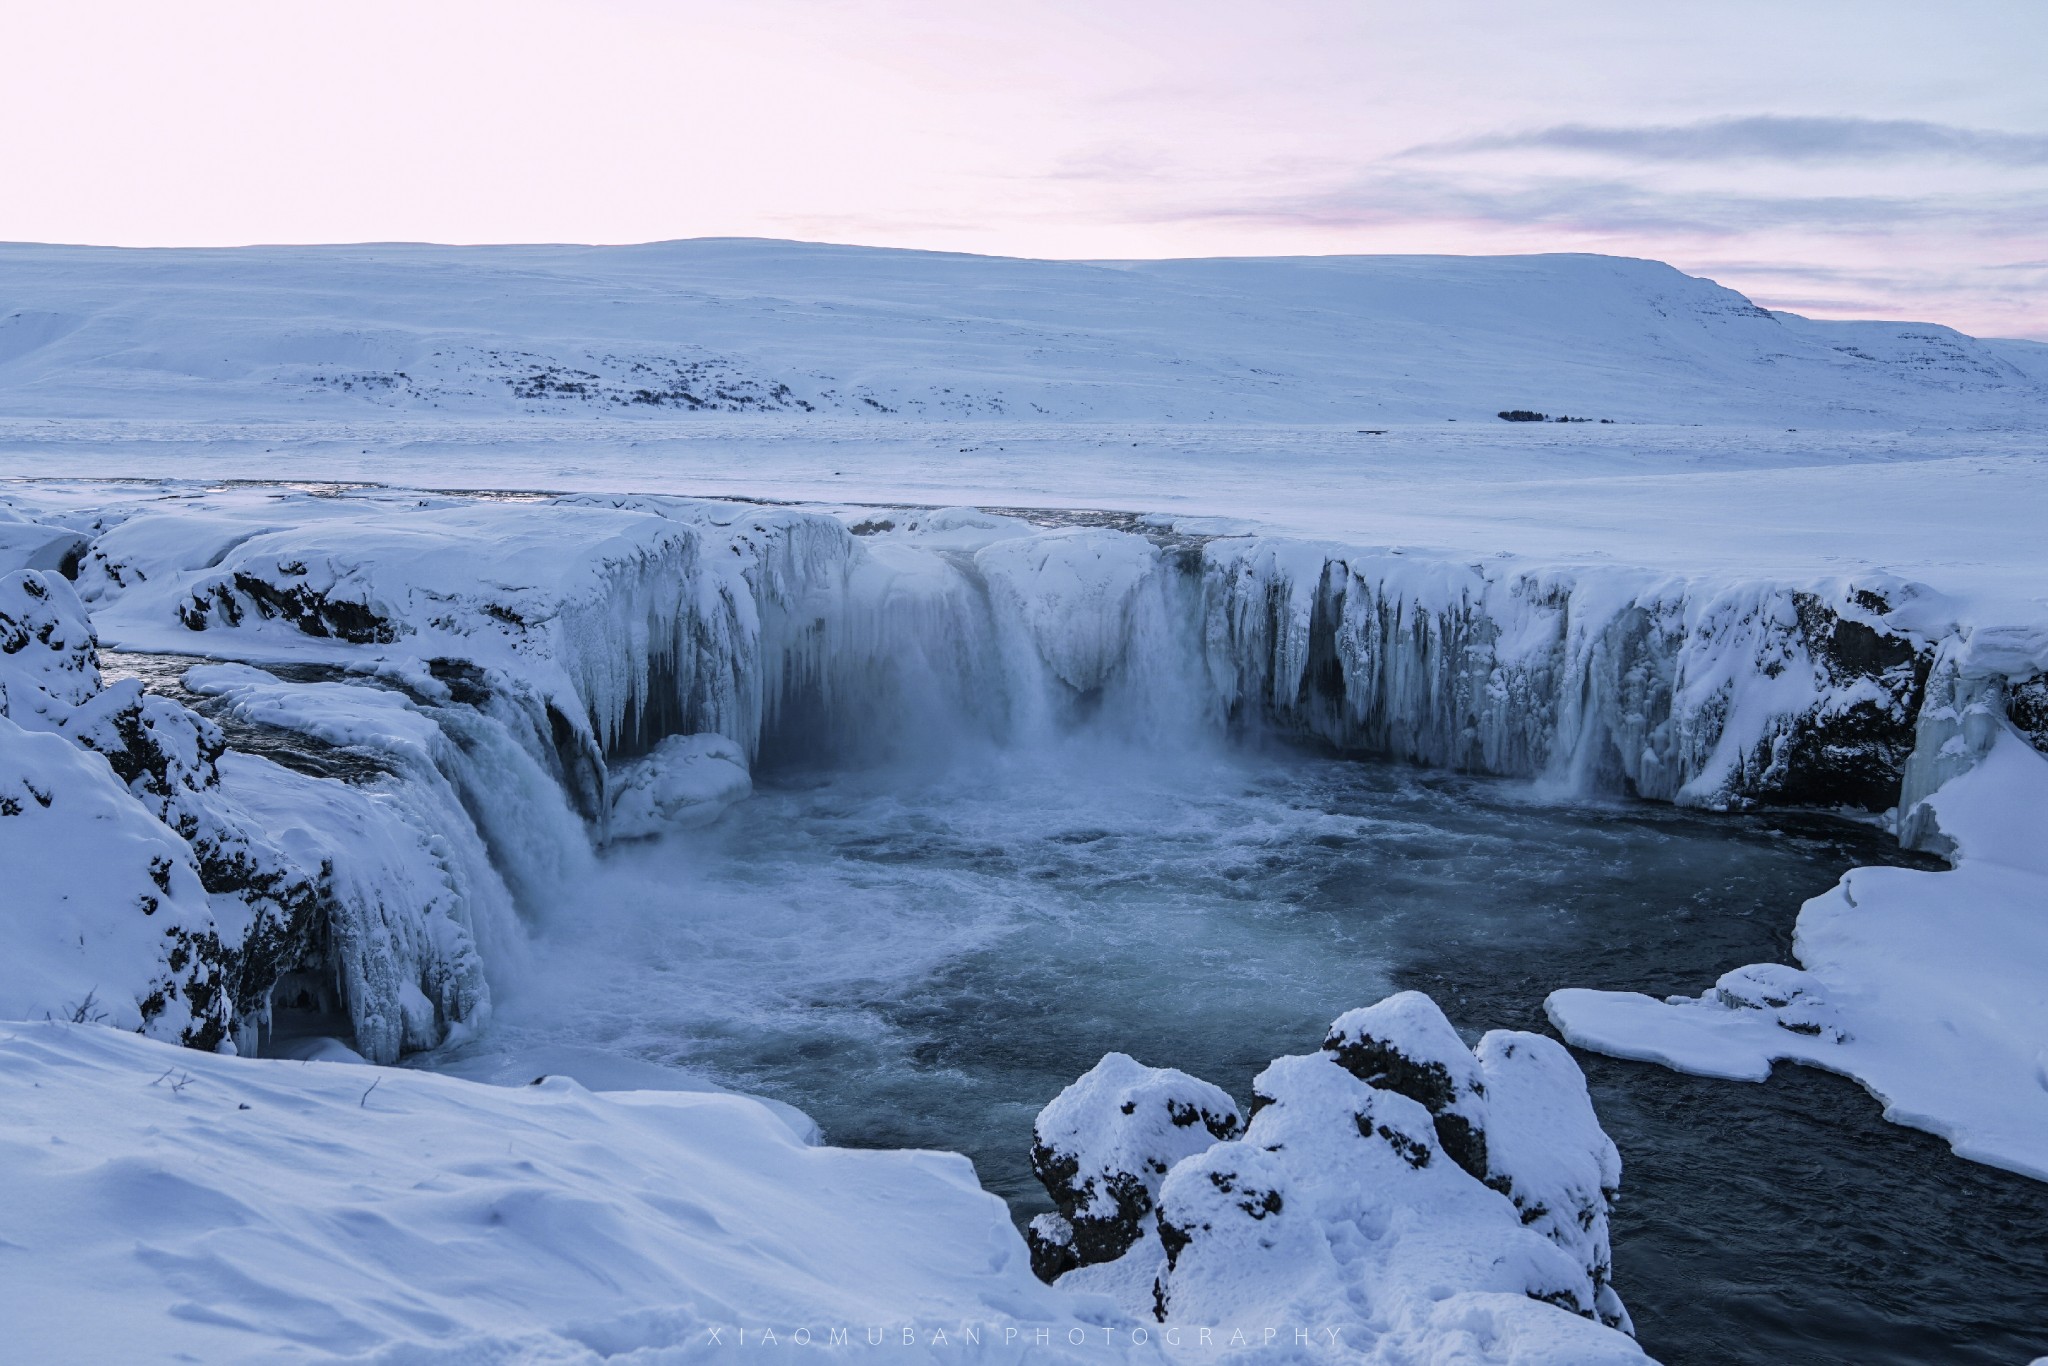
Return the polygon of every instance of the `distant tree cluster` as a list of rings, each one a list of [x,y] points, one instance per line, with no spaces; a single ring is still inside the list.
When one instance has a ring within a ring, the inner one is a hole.
[[[1545,413],[1529,410],[1516,409],[1500,411],[1497,415],[1501,420],[1513,422],[1533,422],[1584,423],[1597,421],[1591,418],[1560,415],[1553,418]],[[1598,422],[1612,425],[1612,419],[1601,418]]]

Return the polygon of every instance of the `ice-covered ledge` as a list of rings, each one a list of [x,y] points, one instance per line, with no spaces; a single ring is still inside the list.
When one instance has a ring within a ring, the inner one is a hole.
[[[1801,909],[1794,947],[1804,971],[1766,964],[1731,972],[1697,999],[1571,989],[1555,992],[1546,1003],[1551,1020],[1574,1045],[1705,1075],[1762,1081],[1777,1060],[1806,1063],[1854,1077],[1884,1103],[1886,1119],[1939,1134],[1962,1156],[2048,1181],[2048,761],[2000,719],[1990,723],[1979,755],[1959,733],[1947,758],[1967,767],[1925,800],[1942,835],[1954,844],[1955,868],[1944,872],[1860,867]]]

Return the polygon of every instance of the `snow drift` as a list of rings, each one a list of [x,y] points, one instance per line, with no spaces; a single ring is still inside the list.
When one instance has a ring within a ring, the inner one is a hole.
[[[739,1096],[702,1092],[592,1093],[561,1077],[509,1088],[357,1064],[214,1058],[103,1028],[37,1022],[0,1028],[0,1313],[19,1359],[252,1362],[304,1359],[596,1362],[646,1352],[709,1360],[767,1348],[763,1356],[867,1350],[878,1339],[902,1360],[1157,1360],[1128,1331],[1144,1327],[1104,1302],[1059,1293],[1037,1282],[1001,1200],[980,1190],[965,1158],[941,1153],[854,1151],[805,1145],[772,1108]]]

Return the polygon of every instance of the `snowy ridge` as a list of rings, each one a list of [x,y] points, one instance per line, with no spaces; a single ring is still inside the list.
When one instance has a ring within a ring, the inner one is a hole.
[[[1621,421],[1867,426],[1903,423],[2006,427],[2040,422],[2048,397],[2024,347],[1976,340],[1934,324],[1820,322],[1761,309],[1739,294],[1656,262],[1595,256],[1291,258],[1122,262],[1051,262],[753,240],[698,240],[625,247],[370,246],[137,251],[26,245],[0,247],[10,291],[0,318],[0,416],[309,421],[351,415],[604,417],[641,430],[726,413],[793,425],[831,414],[887,422],[1039,417],[1057,421],[1443,422],[1519,408]]]

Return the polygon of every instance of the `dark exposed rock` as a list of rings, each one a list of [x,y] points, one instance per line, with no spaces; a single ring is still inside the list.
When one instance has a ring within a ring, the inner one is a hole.
[[[398,638],[397,626],[362,602],[322,592],[305,583],[281,584],[240,569],[228,577],[195,590],[190,600],[179,608],[180,622],[193,632],[209,629],[216,616],[227,626],[239,625],[250,610],[260,617],[286,620],[308,636],[338,639],[356,644],[389,643]],[[278,568],[280,578],[291,578],[293,568],[303,574],[304,567],[285,563]]]
[[[1033,1219],[1025,1231],[1032,1272],[1042,1281],[1050,1283],[1066,1272],[1083,1264],[1074,1244],[1072,1227],[1064,1217],[1056,1214],[1042,1214]]]
[[[1903,767],[1914,746],[1915,719],[1922,701],[1934,652],[1901,634],[1843,615],[1811,594],[1795,594],[1801,638],[1830,698],[1849,698],[1845,705],[1824,705],[1796,722],[1782,741],[1782,753],[1760,766],[1763,777],[1749,796],[1776,803],[1883,810],[1897,804]]]
[[[2006,701],[2008,716],[2017,730],[2040,752],[2048,755],[2048,675],[2038,675],[2008,685]]]
[[[1402,992],[1368,1008],[1349,1012],[1334,1022],[1321,1048],[1349,1073],[1369,1086],[1408,1097],[1429,1111],[1443,1152],[1478,1180],[1488,1179],[1485,1090],[1478,1063],[1432,1000],[1420,992]]]
[[[1177,1159],[1237,1134],[1240,1124],[1236,1106],[1222,1090],[1176,1070],[1147,1068],[1122,1054],[1110,1054],[1045,1107],[1035,1124],[1031,1166],[1057,1207],[1064,1227],[1047,1226],[1044,1260],[1048,1266],[1070,1256],[1075,1266],[1111,1261],[1123,1256],[1142,1237],[1160,1182]]]

